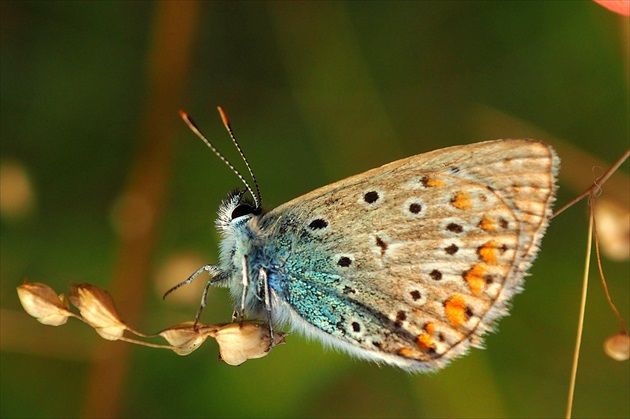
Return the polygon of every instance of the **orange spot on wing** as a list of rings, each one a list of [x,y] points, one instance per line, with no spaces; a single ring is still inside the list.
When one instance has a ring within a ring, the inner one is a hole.
[[[498,243],[494,240],[490,240],[484,244],[478,249],[478,253],[482,260],[486,263],[491,265],[497,263],[496,248],[498,247]]]
[[[445,302],[444,306],[447,318],[453,327],[458,327],[465,322],[466,318],[465,313],[466,312],[465,301],[463,297],[459,295],[455,295]]]
[[[402,348],[397,351],[398,355],[404,356],[407,357],[411,357],[413,356],[413,352],[411,349],[407,348]]]
[[[493,217],[485,217],[480,221],[479,226],[482,230],[490,232],[495,231],[496,227],[496,223]]]
[[[428,351],[430,348],[434,348],[433,338],[429,335],[424,333],[417,336],[417,342],[416,342],[418,349],[419,349],[424,352]]]
[[[416,344],[421,351],[426,352],[430,349],[435,349],[435,345],[434,340],[432,336],[435,331],[435,324],[432,322],[428,322],[423,326],[426,333],[418,334]]]
[[[475,264],[470,270],[465,273],[464,277],[467,282],[469,287],[471,291],[474,295],[479,295],[485,283],[484,276],[487,270],[480,264]]]
[[[470,209],[472,206],[472,200],[469,194],[468,194],[464,192],[457,192],[453,197],[451,200],[451,204],[456,208],[462,210],[466,209]]]
[[[424,183],[426,187],[435,187],[444,186],[444,181],[432,178],[426,178],[425,182]]]

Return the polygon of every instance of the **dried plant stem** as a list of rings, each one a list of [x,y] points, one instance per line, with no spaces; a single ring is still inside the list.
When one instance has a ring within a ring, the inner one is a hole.
[[[594,218],[592,206],[591,205],[590,210],[587,247],[585,262],[581,303],[576,342],[573,360],[566,414],[566,419],[571,418],[576,379],[583,328],[588,286],[588,277],[590,266],[590,260],[592,248],[593,226],[593,222]]]
[[[124,337],[122,337],[117,340],[124,341],[130,343],[148,347],[166,349],[172,350],[175,348],[174,347],[170,345],[156,344],[152,343]]]
[[[160,335],[158,334],[146,334],[138,331],[128,326],[126,326],[126,330],[131,333],[143,338],[151,338],[155,337]]]
[[[615,314],[619,323],[622,334],[627,335],[627,329],[624,321],[612,299],[607,284],[603,271],[601,260],[598,235],[597,230],[597,225],[596,220],[594,216],[594,211],[595,201],[592,195],[589,199],[589,203],[591,208],[591,214],[593,225],[593,229],[595,241],[596,259],[599,272],[602,284],[609,304],[612,310]]]
[[[567,405],[566,418],[571,418],[575,388],[583,328],[588,287],[588,279],[592,249],[593,233],[595,237],[596,256],[600,275],[605,292],[609,303],[619,322],[623,334],[627,334],[627,330],[623,319],[619,313],[611,298],[603,272],[599,250],[599,245],[596,227],[596,222],[594,212],[594,196],[601,187],[620,166],[627,160],[630,155],[630,147],[608,170],[581,194],[566,204],[554,213],[552,218],[557,216],[576,203],[585,197],[589,195],[589,216],[588,239],[585,263],[581,303],[576,342],[572,367]]]
[[[553,218],[557,216],[573,205],[578,202],[586,196],[594,194],[608,179],[619,167],[622,164],[627,160],[630,155],[630,148],[625,151],[625,152],[604,174],[591,185],[581,194],[563,206],[555,212],[551,218]]]

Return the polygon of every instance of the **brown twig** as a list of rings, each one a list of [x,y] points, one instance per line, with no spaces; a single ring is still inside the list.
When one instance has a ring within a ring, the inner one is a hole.
[[[585,197],[592,194],[604,184],[608,179],[630,155],[630,148],[628,148],[624,154],[599,178],[581,194],[563,206],[555,212],[551,218],[553,218],[557,216],[573,205],[578,202]]]
[[[575,387],[581,344],[584,321],[584,316],[586,305],[588,286],[588,274],[590,266],[590,262],[592,247],[593,219],[594,221],[593,210],[590,206],[591,215],[589,218],[588,237],[583,280],[582,296],[580,306],[580,311],[576,341],[571,374],[569,391],[567,404],[566,419],[571,418],[573,403],[573,399],[575,391]]]
[[[595,208],[594,210],[595,202],[593,195],[589,199],[589,204],[591,208],[591,216],[593,219],[593,230],[595,242],[596,257],[597,263],[598,268],[601,280],[608,302],[612,310],[615,314],[619,323],[622,334],[627,334],[627,329],[624,321],[612,299],[607,284],[603,271],[601,260],[599,245],[599,240],[597,230],[597,225],[595,215]]]
[[[133,226],[139,220],[148,220],[141,232],[131,235],[121,235],[116,264],[110,289],[125,309],[125,319],[135,324],[143,308],[149,278],[151,254],[155,245],[158,225],[167,190],[167,182],[174,144],[174,133],[178,125],[176,110],[185,87],[186,74],[190,65],[192,44],[197,23],[198,2],[173,2],[163,1],[157,3],[152,29],[152,44],[148,56],[148,67],[149,89],[144,118],[139,132],[140,142],[139,152],[123,195],[143,205],[126,205],[121,216],[123,223]],[[102,342],[95,351],[81,417],[119,417],[130,350],[129,345],[113,345],[108,342]]]

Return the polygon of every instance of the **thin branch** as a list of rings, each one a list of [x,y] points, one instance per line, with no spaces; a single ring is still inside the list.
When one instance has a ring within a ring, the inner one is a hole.
[[[572,367],[566,414],[566,419],[571,418],[573,402],[579,357],[583,328],[588,286],[588,275],[590,267],[590,259],[592,248],[593,216],[592,206],[590,207],[591,215],[589,219],[588,238],[584,272],[582,294],[576,342]]]
[[[624,154],[597,180],[591,185],[581,194],[569,202],[559,209],[553,214],[551,218],[553,218],[557,216],[573,205],[578,202],[585,197],[592,194],[604,184],[608,179],[619,167],[622,164],[627,160],[630,155],[630,148],[628,148]]]
[[[604,275],[602,266],[599,245],[599,241],[598,237],[596,220],[594,214],[595,213],[594,209],[595,201],[592,196],[589,199],[589,203],[591,207],[592,216],[593,220],[593,226],[595,241],[595,245],[597,264],[600,276],[605,293],[609,304],[612,310],[615,314],[618,320],[621,329],[621,333],[627,335],[627,329],[625,323],[616,306],[613,301],[608,289],[607,282]]]

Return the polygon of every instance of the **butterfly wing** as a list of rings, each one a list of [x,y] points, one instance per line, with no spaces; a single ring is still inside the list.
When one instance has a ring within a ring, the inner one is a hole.
[[[264,232],[266,252],[275,255],[270,267],[270,283],[274,291],[277,316],[289,319],[292,324],[334,346],[340,347],[363,357],[383,361],[418,370],[432,370],[443,366],[451,359],[480,344],[482,335],[490,329],[495,320],[507,314],[509,300],[520,288],[526,271],[536,254],[551,213],[559,161],[554,151],[544,143],[530,140],[499,140],[443,149],[397,161],[316,190],[274,209],[260,220],[260,229]]]

